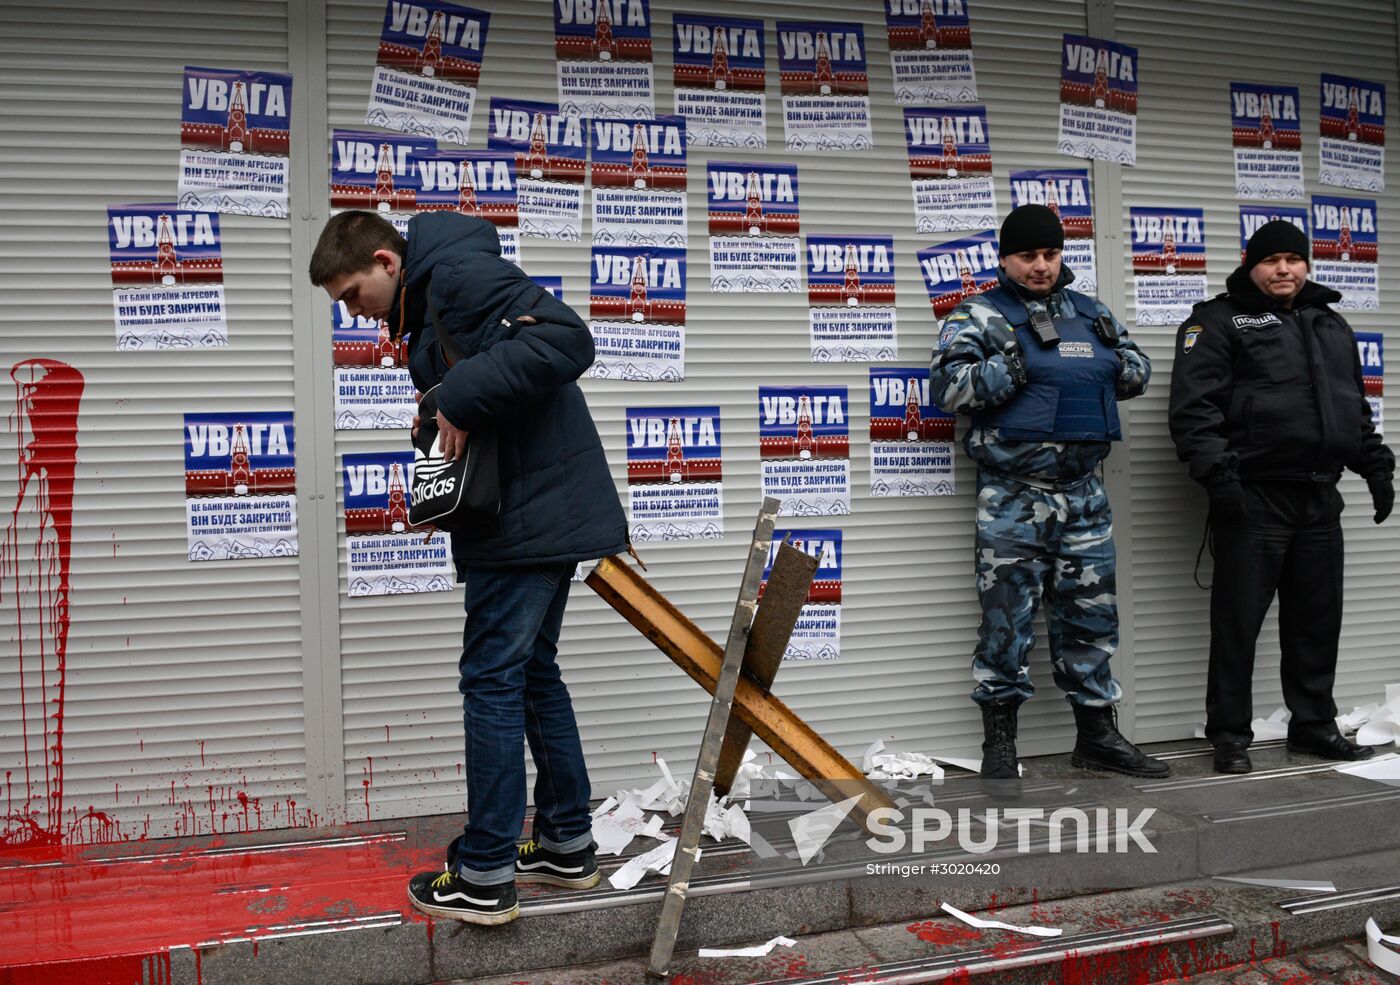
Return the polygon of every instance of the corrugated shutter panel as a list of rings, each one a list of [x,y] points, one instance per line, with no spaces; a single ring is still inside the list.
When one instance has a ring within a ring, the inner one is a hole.
[[[1234,193],[1229,107],[1230,81],[1299,85],[1304,169],[1308,194],[1368,195],[1318,184],[1318,75],[1327,71],[1381,82],[1396,92],[1396,12],[1394,4],[1375,0],[1345,6],[1272,8],[1267,16],[1247,3],[1186,3],[1167,8],[1141,0],[1115,2],[1118,40],[1139,47],[1141,61],[1137,167],[1122,169],[1124,205],[1204,207],[1210,292],[1218,292],[1239,261],[1237,200]],[[1153,358],[1155,378],[1151,391],[1133,405],[1131,450],[1137,738],[1162,739],[1187,736],[1204,717],[1205,672],[1209,642],[1208,595],[1195,587],[1190,576],[1204,518],[1204,497],[1177,463],[1166,420],[1175,328],[1138,329],[1137,336]],[[1343,710],[1382,698],[1382,684],[1396,680],[1397,655],[1395,598],[1400,597],[1400,568],[1394,561],[1400,526],[1374,527],[1365,484],[1350,473],[1341,486],[1349,506],[1343,522],[1349,542],[1345,618],[1335,697]],[[1400,190],[1391,147],[1385,194],[1379,196],[1382,312],[1394,306],[1400,285],[1392,259],[1400,244]],[[1256,714],[1266,714],[1280,704],[1276,619],[1271,615],[1260,642],[1255,681]],[[1380,312],[1347,314],[1355,330],[1382,332],[1388,319]],[[1211,576],[1207,559],[1202,580]]]
[[[184,0],[111,4],[56,1],[37,5],[6,2],[0,9],[0,127],[5,133],[0,159],[0,307],[6,368],[20,359],[47,357],[70,363],[86,378],[79,426],[65,710],[62,739],[64,824],[71,841],[238,829],[248,824],[286,825],[290,801],[307,804],[299,572],[297,559],[191,564],[186,559],[181,415],[190,411],[290,410],[293,397],[289,227],[287,222],[222,216],[230,347],[216,350],[117,352],[105,227],[108,204],[174,201],[179,161],[183,65],[288,71],[288,13],[282,0],[213,4]],[[15,598],[4,598],[14,625],[0,649],[0,766],[7,774],[7,811],[23,811],[23,731],[35,742],[41,726],[18,699],[19,634],[26,635],[32,674],[35,612],[14,613]],[[16,472],[0,473],[0,499],[15,503]],[[31,750],[33,780],[43,795],[43,756]],[[0,458],[15,461],[13,417]],[[99,817],[86,819],[90,805],[120,825],[118,832]]]

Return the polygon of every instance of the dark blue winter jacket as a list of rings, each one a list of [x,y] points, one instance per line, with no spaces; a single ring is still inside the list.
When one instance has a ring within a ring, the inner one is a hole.
[[[389,325],[398,326],[402,307],[404,331],[410,334],[409,365],[415,385],[423,392],[440,382],[439,407],[449,421],[466,432],[492,425],[499,430],[502,498],[499,531],[485,536],[452,535],[454,557],[460,567],[522,567],[594,559],[624,551],[628,543],[625,519],[598,433],[576,380],[594,361],[594,344],[584,320],[501,256],[499,237],[490,222],[445,211],[420,215],[410,219],[401,298],[390,314]],[[437,341],[431,309],[454,340],[463,358],[449,369]],[[529,314],[537,324],[519,324],[519,317]]]

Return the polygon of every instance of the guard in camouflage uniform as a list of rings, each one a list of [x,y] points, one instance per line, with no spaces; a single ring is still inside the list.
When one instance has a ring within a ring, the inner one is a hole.
[[[1115,559],[1109,502],[1097,468],[1121,434],[1116,401],[1141,395],[1150,377],[1150,363],[1104,304],[1066,288],[1074,274],[1062,264],[1063,230],[1056,214],[1042,205],[1024,205],[1011,212],[1001,228],[999,286],[968,298],[946,318],[932,366],[931,393],[945,411],[973,415],[963,445],[978,468],[975,572],[983,615],[972,667],[977,683],[971,697],[982,709],[984,729],[982,776],[1011,779],[1019,775],[1015,743],[1018,706],[1033,695],[1027,660],[1034,641],[1033,619],[1043,590],[1055,681],[1072,705],[1078,733],[1072,761],[1078,766],[1149,777],[1168,776],[1169,766],[1146,756],[1117,731],[1115,706],[1123,693],[1108,664],[1118,645]]]

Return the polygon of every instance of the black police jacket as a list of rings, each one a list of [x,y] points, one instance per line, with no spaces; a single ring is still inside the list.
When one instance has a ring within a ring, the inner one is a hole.
[[[1179,458],[1188,464],[1191,478],[1208,486],[1232,480],[1306,480],[1335,482],[1346,467],[1368,479],[1393,473],[1395,459],[1373,427],[1370,407],[1364,396],[1361,365],[1354,334],[1345,320],[1330,308],[1342,295],[1313,281],[1306,282],[1291,310],[1283,308],[1257,288],[1241,266],[1227,279],[1227,292],[1196,306],[1178,332],[1170,394],[1169,423]]]

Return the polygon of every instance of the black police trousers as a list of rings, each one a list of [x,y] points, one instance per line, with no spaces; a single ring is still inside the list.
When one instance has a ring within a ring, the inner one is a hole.
[[[1208,671],[1206,736],[1213,744],[1236,743],[1246,746],[1252,741],[1252,679],[1258,634],[1273,599],[1278,595],[1282,693],[1290,713],[1290,738],[1333,732],[1336,708],[1332,695],[1342,619],[1344,548],[1340,517],[1345,502],[1333,482],[1296,481],[1244,482],[1245,521],[1211,522],[1215,563],[1211,599],[1211,639]]]

